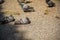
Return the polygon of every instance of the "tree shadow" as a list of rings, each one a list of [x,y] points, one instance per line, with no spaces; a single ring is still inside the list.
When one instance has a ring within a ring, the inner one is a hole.
[[[31,40],[29,39],[24,38],[24,31],[21,31],[21,32],[17,30],[17,26],[12,25],[8,24],[4,25],[0,25],[0,40]]]

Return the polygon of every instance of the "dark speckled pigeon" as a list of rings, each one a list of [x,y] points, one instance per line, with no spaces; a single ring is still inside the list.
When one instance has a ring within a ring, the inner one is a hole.
[[[2,4],[4,1],[5,0],[0,0],[0,4]]]
[[[48,5],[48,7],[54,7],[55,5],[55,3],[50,0],[46,0],[46,2]]]
[[[3,18],[3,21],[1,21],[1,24],[4,24],[15,21],[14,17],[11,15],[9,16],[7,16]]]

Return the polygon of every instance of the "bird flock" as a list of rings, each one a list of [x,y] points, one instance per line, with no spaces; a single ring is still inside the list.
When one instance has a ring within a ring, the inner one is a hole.
[[[6,24],[14,21],[14,25],[26,24],[30,24],[31,22],[31,21],[28,17],[22,18],[16,21],[14,20],[16,20],[13,15],[9,15],[11,16],[6,16],[1,19],[0,17],[0,24]],[[28,5],[27,4],[27,3],[31,3],[31,1],[29,0],[17,0],[17,1],[25,13],[26,12],[35,12],[34,7],[32,7]],[[45,0],[45,1],[49,8],[50,7],[55,7],[55,3],[53,1],[49,0]],[[4,0],[0,0],[0,5],[4,3],[6,1]],[[0,14],[2,13],[1,11]]]

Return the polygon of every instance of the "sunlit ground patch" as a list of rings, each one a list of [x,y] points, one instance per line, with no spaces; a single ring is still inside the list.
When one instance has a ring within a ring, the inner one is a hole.
[[[20,13],[18,12],[13,11],[9,10],[7,10],[3,12],[5,13],[3,14],[10,15],[20,15]]]

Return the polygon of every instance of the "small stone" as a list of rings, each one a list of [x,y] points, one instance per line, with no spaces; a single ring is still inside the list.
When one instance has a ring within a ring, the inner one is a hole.
[[[60,17],[56,16],[57,19],[60,19]]]
[[[44,14],[47,15],[49,13],[48,9],[47,11],[46,9]]]

